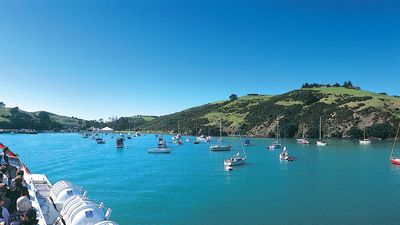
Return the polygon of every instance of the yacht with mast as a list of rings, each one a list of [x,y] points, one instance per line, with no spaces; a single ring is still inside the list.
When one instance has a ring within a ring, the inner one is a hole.
[[[359,143],[363,145],[371,144],[371,140],[366,138],[366,130],[364,127],[364,138],[361,140],[359,140]]]
[[[227,145],[222,143],[223,142],[222,135],[222,117],[220,120],[220,137],[218,141],[219,143],[214,144],[209,147],[210,150],[213,151],[230,151],[231,149],[231,145]]]
[[[301,144],[309,144],[309,142],[305,137],[305,125],[303,122],[302,137],[301,139],[297,139],[297,142]]]
[[[317,146],[326,146],[327,144],[326,142],[322,140],[322,121],[320,116],[319,129],[319,139],[320,140],[316,141]]]
[[[17,211],[10,216],[11,222],[19,224],[23,215],[33,208],[38,225],[118,225],[117,223],[109,220],[111,213],[111,209],[105,207],[103,203],[97,203],[88,198],[87,191],[82,188],[75,185],[68,181],[64,180],[59,181],[54,184],[51,183],[45,174],[33,174],[20,159],[18,155],[13,152],[7,147],[0,143],[0,147],[2,151],[0,154],[0,163],[7,166],[10,173],[11,179],[15,178],[15,172],[19,170],[25,171],[23,178],[28,190],[28,196],[19,197],[16,203]]]
[[[399,123],[398,127],[394,141],[391,151],[390,158],[391,163],[398,165],[400,165],[400,155],[398,151],[397,153],[395,152],[396,142],[397,142],[400,128],[400,124]]]
[[[282,151],[279,155],[280,160],[282,160],[293,161],[294,159],[294,157],[290,156],[289,155],[287,150],[285,146],[284,146]]]
[[[231,169],[232,166],[236,166],[244,164],[246,161],[247,157],[242,140],[241,136],[239,135],[240,138],[243,155],[243,156],[238,152],[234,155],[226,159],[224,159],[224,166],[228,168],[229,169]]]
[[[273,141],[271,145],[268,146],[268,148],[269,150],[273,150],[281,147],[280,140],[279,124],[279,119],[277,124],[276,131],[276,140]]]

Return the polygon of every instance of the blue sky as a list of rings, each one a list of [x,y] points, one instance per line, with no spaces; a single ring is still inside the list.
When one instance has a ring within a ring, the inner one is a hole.
[[[28,111],[44,110],[63,115],[94,119],[142,114],[153,115],[164,115],[217,100],[226,99],[231,94],[245,95],[249,93],[278,94],[299,88],[304,82],[332,83],[350,80],[364,89],[376,92],[386,92],[392,95],[400,95],[400,1],[341,1],[287,1],[283,0],[265,1],[125,1],[98,0],[86,1],[49,1],[11,0],[0,2],[0,96],[7,106],[17,106]]]

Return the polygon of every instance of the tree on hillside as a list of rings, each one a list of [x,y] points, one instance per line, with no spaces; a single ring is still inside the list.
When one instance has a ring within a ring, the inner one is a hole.
[[[237,99],[238,98],[236,94],[231,94],[229,97],[230,101],[233,101]]]
[[[0,107],[5,107],[6,106],[4,102],[0,102]]]
[[[343,87],[348,88],[353,88],[352,82],[350,81],[345,81],[343,85]]]

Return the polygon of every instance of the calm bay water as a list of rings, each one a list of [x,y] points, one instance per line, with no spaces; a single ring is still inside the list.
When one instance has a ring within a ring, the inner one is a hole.
[[[234,149],[230,152],[210,152],[206,143],[195,145],[186,142],[181,147],[170,143],[173,148],[172,154],[148,154],[146,148],[155,146],[156,140],[154,135],[148,135],[126,141],[125,150],[115,150],[115,139],[105,135],[106,144],[98,146],[92,138],[84,139],[78,134],[40,134],[36,135],[10,134],[0,134],[0,142],[19,154],[32,173],[45,173],[52,183],[62,179],[68,180],[88,190],[90,199],[103,202],[114,211],[110,218],[122,225],[135,224],[326,224],[398,224],[400,220],[400,167],[391,165],[388,160],[391,142],[374,142],[369,146],[360,146],[357,141],[337,140],[329,140],[327,147],[318,147],[314,144],[306,146],[297,144],[294,140],[287,140],[287,149],[297,159],[293,162],[281,162],[278,158],[279,150],[269,151],[265,148],[273,139],[252,139],[253,146],[245,148],[248,158],[246,165],[237,167],[232,171],[224,171],[222,159],[241,150],[239,138],[225,138],[226,143],[231,143]]]

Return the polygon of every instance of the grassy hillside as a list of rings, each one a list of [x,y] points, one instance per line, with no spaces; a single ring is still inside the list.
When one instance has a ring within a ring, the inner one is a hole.
[[[17,107],[13,108],[0,107],[0,128],[11,129],[26,129],[28,128],[40,130],[57,130],[69,128],[76,128],[81,126],[85,124],[85,121],[80,119],[62,116],[43,111],[35,112],[28,112],[21,110]]]
[[[276,124],[280,121],[281,133],[289,137],[299,137],[303,132],[303,128],[308,137],[318,137],[319,116],[322,116],[324,136],[333,137],[349,137],[360,138],[365,128],[370,136],[382,138],[394,137],[394,128],[400,121],[400,98],[360,90],[350,89],[342,87],[321,87],[319,88],[305,88],[274,96],[261,95],[257,96],[244,96],[232,101],[220,101],[189,109],[169,115],[160,117],[142,125],[140,129],[153,130],[160,130],[168,132],[177,132],[179,120],[181,133],[195,134],[196,128],[201,129],[204,134],[217,134],[219,129],[219,119],[223,118],[224,132],[232,132],[240,128],[241,133],[258,136],[274,136]]]

